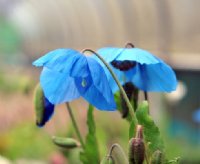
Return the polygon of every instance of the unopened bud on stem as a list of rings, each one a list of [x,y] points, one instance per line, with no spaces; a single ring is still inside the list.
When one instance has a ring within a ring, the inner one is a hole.
[[[144,160],[145,156],[145,145],[143,139],[143,132],[142,127],[141,125],[137,125],[136,130],[136,134],[135,138],[132,138],[129,142],[129,163],[132,164],[142,164]]]

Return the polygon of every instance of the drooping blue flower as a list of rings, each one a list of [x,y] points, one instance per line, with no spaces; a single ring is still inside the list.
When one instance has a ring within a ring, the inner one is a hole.
[[[58,104],[71,101],[80,97],[81,95],[85,99],[90,103],[99,109],[104,110],[109,110],[111,111],[116,109],[116,105],[114,101],[114,98],[105,73],[101,65],[97,61],[90,57],[85,56],[79,52],[75,50],[71,49],[58,49],[48,53],[34,62],[33,65],[38,66],[42,66],[44,67],[40,77],[40,82],[42,87],[44,91],[45,97],[53,104]]]
[[[144,91],[168,92],[170,92],[176,89],[177,83],[176,77],[174,72],[169,65],[168,66],[165,62],[146,51],[138,48],[118,48],[108,47],[106,48],[102,48],[97,51],[110,65],[113,68],[114,72],[117,76],[122,84],[126,83],[127,82],[131,82],[138,88]],[[107,69],[105,69],[111,88],[112,86],[112,91],[115,93],[118,89],[118,88],[114,80],[110,75],[110,74]],[[102,64],[98,59],[94,57],[96,59]]]

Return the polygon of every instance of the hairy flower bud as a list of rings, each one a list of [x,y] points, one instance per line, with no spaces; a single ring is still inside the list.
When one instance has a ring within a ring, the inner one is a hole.
[[[36,125],[40,127],[44,126],[49,119],[50,119],[54,112],[54,105],[48,101],[48,100],[44,95],[43,91],[40,85],[38,84],[35,89],[34,100],[34,105],[36,116]]]
[[[111,156],[107,156],[105,157],[104,157],[100,164],[114,164],[115,163],[113,157]]]
[[[160,150],[156,150],[153,154],[152,156],[151,163],[154,164],[162,164],[163,162],[163,154]]]
[[[67,148],[75,148],[80,146],[80,143],[74,139],[72,138],[66,138],[58,137],[54,136],[52,139],[55,144],[60,147]]]
[[[136,131],[136,135],[134,139],[133,137],[129,142],[129,163],[132,164],[143,164],[144,159],[145,155],[145,147],[144,143],[143,138],[142,126],[141,125],[137,125]]]
[[[132,82],[128,82],[124,84],[123,87],[124,90],[128,98],[132,103],[133,101],[134,109],[135,110],[137,109],[138,95],[139,91],[138,90],[133,84]],[[120,94],[121,99],[122,113],[122,117],[125,118],[127,117],[129,110],[127,105],[121,93]]]

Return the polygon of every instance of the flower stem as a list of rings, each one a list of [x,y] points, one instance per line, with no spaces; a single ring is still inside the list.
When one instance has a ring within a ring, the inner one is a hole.
[[[130,42],[126,44],[125,47],[126,48],[130,48],[128,47],[133,48],[136,47],[131,43]]]
[[[107,68],[111,74],[118,86],[127,105],[129,109],[130,115],[131,113],[132,119],[134,119],[136,122],[137,120],[136,116],[135,118],[134,110],[124,90],[116,76],[109,65],[107,63],[99,54],[94,51],[90,49],[86,49],[81,52],[83,53],[87,51],[92,53],[98,57],[103,63]]]
[[[72,112],[72,110],[68,102],[66,104],[70,117],[72,121],[72,123],[73,125],[78,138],[79,138],[81,144],[84,149],[85,145],[82,138],[81,134],[78,127],[74,116]]]

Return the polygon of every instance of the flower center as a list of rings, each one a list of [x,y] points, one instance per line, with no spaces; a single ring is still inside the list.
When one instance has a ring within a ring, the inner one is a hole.
[[[85,79],[86,78],[83,78],[81,84],[82,87],[86,87],[87,83]]]
[[[113,60],[111,63],[112,66],[120,70],[121,71],[127,71],[135,66],[136,66],[137,62],[128,60],[121,61]]]

